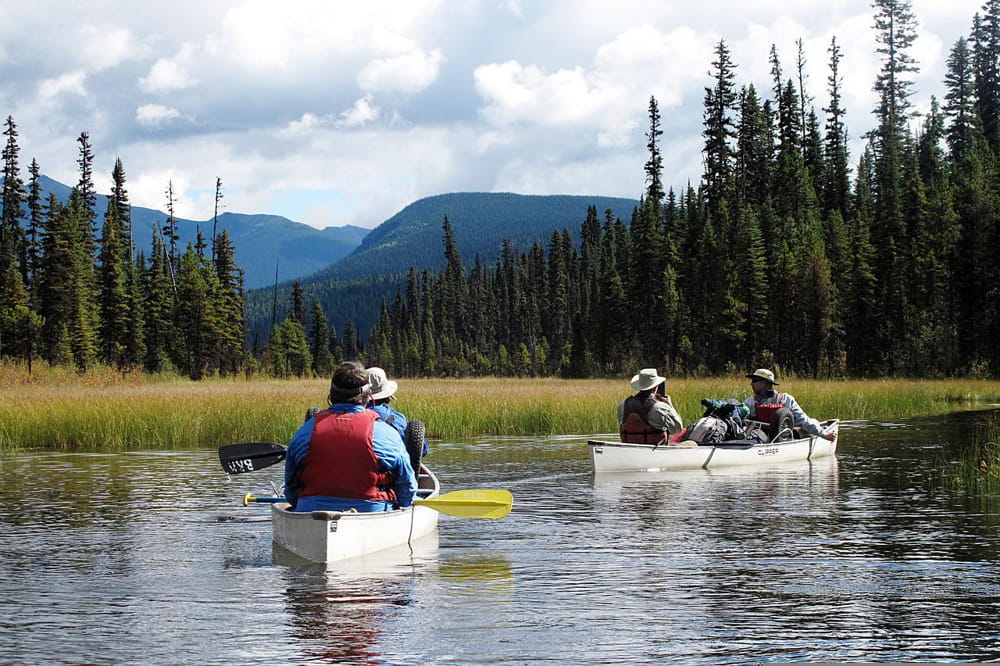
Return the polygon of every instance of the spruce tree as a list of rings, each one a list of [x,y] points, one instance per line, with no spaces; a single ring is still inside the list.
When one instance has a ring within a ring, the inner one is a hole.
[[[975,95],[975,75],[966,38],[960,38],[953,46],[947,61],[947,69],[945,77],[946,92],[945,96],[944,113],[951,120],[947,132],[947,142],[949,147],[951,164],[956,168],[960,165],[973,148],[978,125],[977,110]]]
[[[23,346],[15,340],[24,335],[20,330],[23,314],[14,314],[28,307],[28,297],[22,265],[22,256],[25,243],[21,223],[25,195],[23,181],[20,176],[18,163],[19,149],[17,141],[18,134],[12,117],[8,116],[5,125],[4,134],[7,138],[2,154],[3,164],[2,194],[0,198],[2,213],[0,220],[0,310],[6,314],[0,322],[0,356],[18,356],[14,348]]]
[[[312,372],[319,377],[327,377],[332,373],[333,361],[330,351],[329,342],[329,328],[328,321],[319,299],[314,298],[312,308],[311,325],[308,338],[312,360]]]
[[[85,238],[86,248],[93,255],[96,251],[96,239],[98,231],[96,205],[96,193],[93,181],[93,163],[94,157],[88,133],[83,131],[77,139],[79,146],[79,157],[77,161],[80,171],[80,178],[76,188],[80,192],[82,211],[86,218],[89,231]]]
[[[824,143],[824,168],[823,207],[826,214],[837,210],[842,219],[847,216],[850,197],[848,137],[845,120],[846,112],[842,105],[842,77],[840,73],[841,50],[834,36],[828,50],[830,57],[828,81],[829,106],[824,108],[826,116]]]
[[[876,343],[883,351],[882,370],[891,373],[897,372],[901,361],[900,337],[905,329],[905,315],[907,303],[905,243],[906,225],[903,208],[904,174],[903,167],[909,147],[906,123],[910,116],[911,74],[917,71],[917,65],[908,52],[916,36],[916,21],[908,0],[874,0],[877,50],[882,58],[882,68],[876,79],[874,88],[879,97],[875,113],[879,123],[872,136],[876,153],[876,214],[873,235],[879,250],[876,263],[879,292],[878,308],[882,315],[874,332]]]
[[[663,135],[658,105],[655,97],[651,96],[648,109],[649,121],[649,130],[646,134],[647,140],[647,149],[649,156],[645,165],[646,185],[645,198],[658,208],[664,196],[664,189],[662,183],[662,156],[659,144],[659,138]]]
[[[133,311],[134,295],[129,293],[129,277],[131,262],[131,250],[128,238],[123,235],[129,231],[128,214],[129,209],[125,183],[125,174],[121,161],[117,159],[112,175],[114,185],[107,204],[99,247],[98,283],[99,293],[98,299],[100,316],[99,341],[101,360],[120,369],[134,365],[139,359],[131,357],[129,350],[136,346],[128,337],[133,330],[129,323],[137,313]]]
[[[216,236],[213,246],[214,268],[216,276],[215,284],[218,292],[215,298],[217,305],[220,322],[219,337],[219,372],[224,376],[239,373],[246,354],[245,345],[245,328],[244,277],[243,270],[235,263],[235,248],[226,229]]]

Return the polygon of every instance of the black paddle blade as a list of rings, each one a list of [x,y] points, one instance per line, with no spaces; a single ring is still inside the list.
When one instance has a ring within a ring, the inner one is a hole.
[[[286,448],[276,443],[240,443],[221,446],[218,451],[221,465],[224,471],[230,474],[240,474],[254,471],[271,466],[284,460],[286,453]]]

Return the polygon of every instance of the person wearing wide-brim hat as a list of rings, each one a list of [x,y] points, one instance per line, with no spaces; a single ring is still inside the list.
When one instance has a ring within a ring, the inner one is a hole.
[[[825,432],[818,421],[809,417],[799,405],[794,397],[787,393],[775,391],[773,387],[779,384],[773,371],[765,368],[761,368],[745,375],[751,380],[751,385],[754,395],[746,399],[744,403],[749,410],[750,419],[761,421],[770,424],[779,410],[786,409],[790,414],[793,427],[809,435],[817,435],[831,441],[835,438],[834,434]],[[770,433],[773,438],[778,433]]]
[[[630,384],[635,394],[621,401],[618,406],[618,417],[621,441],[626,442],[655,444],[667,440],[670,435],[683,431],[682,419],[672,404],[671,398],[665,391],[666,378],[658,375],[656,368],[644,368],[632,377]]]
[[[401,412],[395,409],[390,403],[396,399],[395,395],[398,389],[398,382],[388,379],[385,370],[380,367],[372,366],[367,369],[372,392],[372,400],[370,407],[380,415],[385,422],[393,426],[407,443],[407,430],[409,422],[406,416]],[[429,452],[427,440],[423,439],[421,456],[426,456]]]

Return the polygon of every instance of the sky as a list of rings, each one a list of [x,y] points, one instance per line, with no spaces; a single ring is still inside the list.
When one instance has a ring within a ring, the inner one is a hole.
[[[216,178],[222,180],[221,212],[279,215],[319,228],[349,224],[372,229],[418,198],[453,192],[502,192],[640,197],[644,189],[649,99],[656,97],[662,118],[663,185],[678,191],[701,180],[702,106],[717,43],[724,39],[736,66],[736,86],[754,84],[760,94],[771,95],[770,48],[776,46],[785,78],[795,76],[799,39],[805,56],[806,88],[819,115],[828,103],[829,47],[833,37],[841,48],[842,91],[854,162],[860,152],[860,136],[873,127],[874,83],[879,67],[871,4],[864,0],[370,0],[174,0],[167,2],[44,0],[0,0],[0,113],[16,122],[22,172],[36,158],[43,173],[70,186],[79,182],[79,135],[88,133],[93,155],[96,190],[108,193],[115,159],[123,160],[131,204],[165,211],[170,185],[178,217],[205,221],[214,214]],[[928,108],[931,95],[942,98],[945,62],[955,41],[967,35],[983,0],[911,0],[919,32],[910,53],[919,63],[912,100],[917,110]]]

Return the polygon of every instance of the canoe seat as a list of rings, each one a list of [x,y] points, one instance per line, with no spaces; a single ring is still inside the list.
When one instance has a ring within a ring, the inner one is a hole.
[[[311,512],[311,517],[315,520],[322,520],[326,521],[333,520],[338,520],[345,512],[335,511],[316,510]]]

